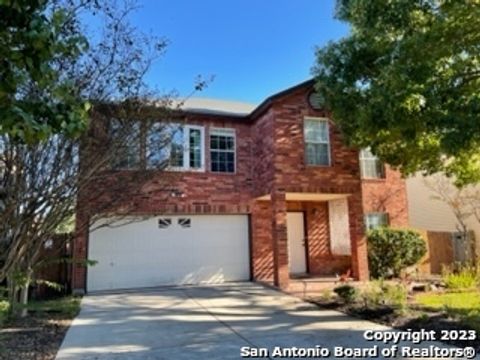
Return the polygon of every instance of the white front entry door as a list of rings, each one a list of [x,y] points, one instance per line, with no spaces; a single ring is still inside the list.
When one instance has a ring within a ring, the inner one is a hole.
[[[306,273],[307,270],[306,265],[305,233],[304,224],[304,216],[303,212],[287,212],[287,239],[288,243],[289,265],[290,274],[299,274]]]

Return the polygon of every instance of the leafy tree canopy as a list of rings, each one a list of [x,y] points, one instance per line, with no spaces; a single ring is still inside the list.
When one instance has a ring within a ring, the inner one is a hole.
[[[86,39],[78,32],[70,28],[71,21],[67,8],[58,6],[55,2],[43,0],[0,0],[0,133],[7,134],[26,142],[32,142],[45,139],[52,133],[63,133],[74,136],[86,129],[89,103],[80,99],[77,86],[67,77],[61,75],[66,72],[59,65],[67,59],[74,59],[89,47]]]
[[[414,1],[392,0],[337,0],[336,17],[347,22],[352,26],[350,35],[317,51],[317,61],[314,71],[317,80],[317,88],[349,144],[360,147],[370,146],[373,152],[382,160],[398,168],[406,175],[419,171],[430,173],[441,171],[456,178],[458,185],[480,182],[480,0],[418,0]]]

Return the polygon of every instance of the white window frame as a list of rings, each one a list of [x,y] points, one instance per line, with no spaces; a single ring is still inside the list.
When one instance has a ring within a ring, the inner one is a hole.
[[[204,126],[194,125],[184,125],[184,143],[185,145],[183,151],[183,170],[205,172],[205,130]],[[190,168],[190,130],[200,130],[200,161],[201,163],[199,168]]]
[[[388,226],[389,224],[389,217],[387,212],[370,212],[364,214],[365,229],[368,231],[369,230],[377,228],[381,226]],[[384,217],[385,219],[385,224],[383,225],[379,225],[377,220],[377,223],[374,227],[370,220],[370,216]]]
[[[361,149],[359,155],[360,166],[361,176],[364,179],[384,179],[385,177],[385,171],[383,167],[383,165],[380,161],[377,156],[376,156],[372,153],[371,152],[369,148],[365,148],[367,149]],[[368,161],[372,161],[379,162],[383,169],[381,173],[377,172],[376,176],[367,176],[366,173],[366,169],[365,162],[367,162]],[[366,151],[368,151],[371,155],[366,156]]]
[[[234,128],[210,128],[209,133],[209,145],[210,145],[212,135],[221,136],[229,136],[233,137],[233,143],[234,165],[234,171],[230,172],[212,171],[212,163],[211,156],[212,150],[210,146],[209,147],[210,162],[210,166],[209,171],[215,174],[236,174],[237,164],[237,149],[236,132]],[[214,151],[220,152],[231,153],[233,150],[226,150],[214,149]]]
[[[305,117],[303,123],[304,144],[305,160],[305,165],[315,167],[326,167],[331,166],[332,161],[331,156],[330,128],[329,119],[324,117]],[[307,144],[326,144],[328,149],[327,153],[328,159],[328,164],[309,164],[308,159]],[[314,141],[307,141],[306,132],[306,125],[307,121],[311,121],[322,122],[326,123],[327,131],[327,137],[326,141],[322,140],[313,142]]]
[[[168,124],[173,128],[183,128],[183,140],[182,138],[183,146],[183,166],[176,166],[168,165],[165,170],[172,171],[182,171],[205,172],[205,127],[197,125],[187,125],[175,123]],[[190,141],[189,143],[190,130],[200,130],[200,138],[201,166],[197,168],[190,167]],[[171,157],[170,148],[168,151],[168,156]],[[148,148],[146,152],[148,153]]]

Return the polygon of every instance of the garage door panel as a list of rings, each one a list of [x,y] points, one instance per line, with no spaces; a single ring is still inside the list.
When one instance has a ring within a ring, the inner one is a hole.
[[[89,247],[89,258],[98,261],[98,265],[88,268],[87,291],[169,285],[208,283],[217,283],[227,281],[249,280],[248,229],[247,215],[203,215],[201,216],[165,216],[131,221],[122,226],[102,228],[90,234]],[[159,228],[158,219],[171,219],[171,226]],[[178,223],[181,218],[190,219],[190,227],[183,227]]]

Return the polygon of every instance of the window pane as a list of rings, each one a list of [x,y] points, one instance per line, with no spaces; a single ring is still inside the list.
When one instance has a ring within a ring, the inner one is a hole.
[[[382,162],[376,158],[363,158],[365,159],[361,159],[361,164],[362,177],[367,178],[383,178],[384,176],[384,167]]]
[[[329,165],[329,148],[328,144],[312,144],[306,143],[306,149],[307,165]]]
[[[385,174],[384,173],[384,166],[382,162],[373,154],[369,148],[365,148],[360,151],[360,162],[362,177],[367,178],[383,178]]]
[[[234,138],[232,137],[228,137],[227,140],[227,146],[226,146],[228,150],[234,150]]]
[[[308,142],[328,142],[328,124],[326,120],[305,120],[305,140]]]
[[[233,134],[232,136],[230,132],[224,135],[222,134],[210,134],[210,152],[211,172],[224,172],[233,173],[235,170],[235,140]]]
[[[213,134],[210,138],[210,148],[213,149],[218,149],[219,143],[219,137],[214,135]]]
[[[139,137],[140,127],[138,122],[128,121],[121,121],[113,119],[111,122],[109,130],[112,143],[112,147],[115,154],[113,161],[113,168],[118,169],[131,169],[139,167],[140,163],[140,146]]]
[[[170,152],[171,138],[173,134],[171,125],[158,123],[153,123],[150,127],[147,132],[146,145],[146,159],[147,167],[152,168],[162,168],[168,165],[169,160],[170,156]]]
[[[365,215],[365,223],[366,227],[368,230],[383,226],[387,226],[388,224],[388,214],[386,213],[371,213]]]
[[[184,147],[184,139],[183,135],[184,131],[182,127],[179,126],[172,128],[170,158],[170,162],[171,166],[176,167],[183,167],[184,165],[183,157]]]
[[[189,155],[190,161],[189,166],[192,168],[200,168],[201,166],[201,131],[198,129],[190,129],[189,140]]]

